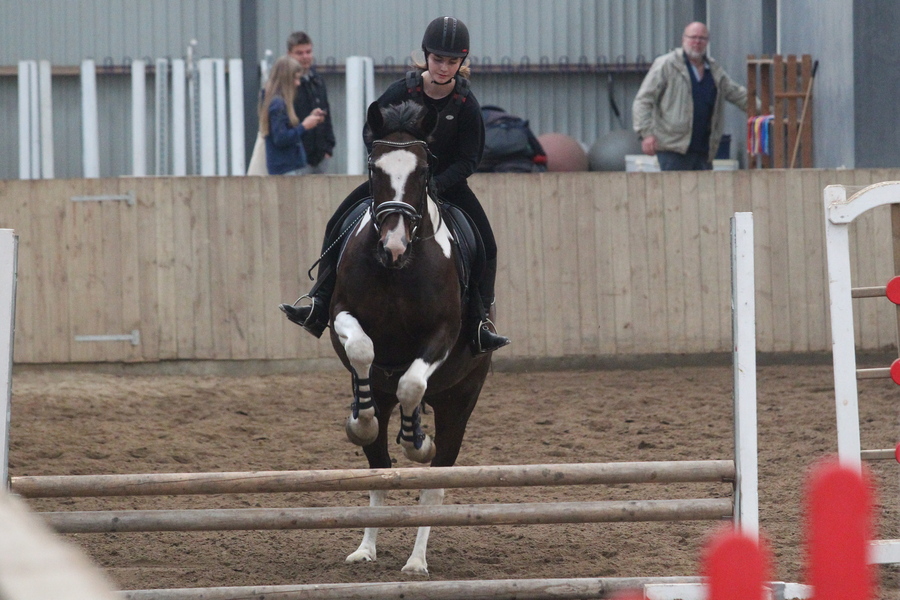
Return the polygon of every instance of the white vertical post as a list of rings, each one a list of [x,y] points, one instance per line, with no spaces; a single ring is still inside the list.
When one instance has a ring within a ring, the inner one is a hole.
[[[83,174],[85,178],[99,178],[99,133],[96,76],[95,64],[93,60],[85,60],[81,62],[80,76],[82,108]]]
[[[32,179],[31,161],[32,157],[32,138],[31,134],[32,126],[31,97],[32,61],[19,61],[17,79],[18,92],[19,144],[19,179]]]
[[[839,460],[845,466],[861,471],[861,445],[859,431],[858,395],[856,375],[857,370],[853,316],[849,243],[849,227],[845,224],[836,224],[830,220],[830,207],[847,203],[847,192],[844,186],[832,185],[826,187],[824,193],[826,248],[828,273],[834,378]]]
[[[242,59],[230,59],[228,63],[229,109],[230,144],[231,152],[231,175],[241,176],[246,174],[246,161],[245,156],[246,150],[244,134],[244,107]]]
[[[131,68],[132,106],[132,175],[137,176],[146,176],[147,172],[146,165],[146,81],[145,60],[133,60]]]
[[[29,125],[30,129],[31,162],[30,173],[30,178],[35,179],[40,179],[41,157],[40,104],[38,68],[37,61],[29,61],[29,69],[30,73],[29,82],[29,99],[30,105],[29,112],[31,120]]]
[[[0,490],[6,491],[8,482],[9,446],[9,432],[10,422],[15,308],[17,237],[12,229],[0,229]]]
[[[735,490],[735,524],[748,536],[759,539],[757,417],[755,295],[754,235],[752,213],[738,212],[732,219],[732,301],[734,388],[735,458],[736,475]]]
[[[172,174],[178,176],[185,176],[187,172],[187,129],[186,106],[186,76],[185,61],[181,59],[172,59],[172,79],[171,83],[172,93]]]
[[[54,179],[54,151],[52,117],[52,85],[51,66],[49,61],[43,60],[38,62],[38,68],[40,103],[40,144],[41,178]]]
[[[200,174],[206,176],[212,176],[216,174],[216,135],[215,86],[212,59],[200,59],[198,63],[199,104],[198,108],[200,163]]]
[[[160,58],[155,61],[155,75],[154,79],[155,97],[154,107],[155,117],[155,129],[154,133],[155,149],[155,175],[164,175],[168,173],[169,167],[169,138],[170,128],[169,123],[170,107],[168,102],[169,92],[168,59]]]
[[[347,143],[347,174],[354,175],[364,174],[366,163],[366,149],[363,142],[362,133],[365,122],[365,114],[367,107],[365,93],[364,57],[356,56],[349,56],[346,63],[346,121]]]
[[[369,105],[376,100],[375,90],[374,61],[372,57],[363,57],[364,81],[364,86],[365,108],[367,109]]]
[[[216,147],[216,175],[228,175],[228,142],[227,127],[226,82],[225,63],[224,59],[213,59],[213,66],[215,87]]]

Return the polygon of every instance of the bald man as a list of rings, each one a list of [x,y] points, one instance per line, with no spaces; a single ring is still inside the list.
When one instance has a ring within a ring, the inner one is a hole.
[[[643,81],[633,104],[633,127],[641,138],[643,153],[652,156],[656,154],[661,170],[709,170],[718,148],[724,126],[724,102],[727,101],[746,111],[747,89],[732,80],[717,62],[708,56],[709,32],[705,24],[693,21],[684,29],[681,47],[657,58]]]

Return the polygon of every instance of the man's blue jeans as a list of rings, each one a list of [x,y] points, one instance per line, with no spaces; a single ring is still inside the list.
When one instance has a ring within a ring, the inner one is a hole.
[[[712,170],[712,165],[706,154],[694,153],[691,152],[684,154],[668,151],[659,151],[656,153],[661,171],[671,171],[690,170],[694,171],[703,170]]]

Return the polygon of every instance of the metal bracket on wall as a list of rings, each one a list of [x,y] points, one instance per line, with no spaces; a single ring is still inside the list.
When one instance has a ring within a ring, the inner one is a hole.
[[[73,337],[76,342],[95,342],[118,341],[129,341],[134,346],[140,345],[140,330],[132,330],[130,334],[89,335],[77,335]]]
[[[75,202],[84,201],[125,201],[130,206],[134,206],[136,203],[135,192],[131,190],[126,193],[119,195],[106,195],[84,196],[75,196],[71,197],[71,201]]]

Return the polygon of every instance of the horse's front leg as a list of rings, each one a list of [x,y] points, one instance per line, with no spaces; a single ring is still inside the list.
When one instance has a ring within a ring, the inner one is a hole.
[[[334,319],[333,327],[341,342],[354,372],[354,399],[345,429],[348,439],[356,445],[366,446],[374,442],[378,434],[378,425],[370,382],[370,372],[374,357],[374,346],[372,341],[362,328],[356,318],[346,311],[341,311]]]
[[[397,441],[401,444],[407,457],[411,460],[422,463],[430,462],[435,454],[435,448],[431,437],[424,434],[421,428],[421,405],[427,386],[428,379],[446,358],[446,354],[443,358],[433,363],[429,363],[422,359],[416,359],[399,380],[397,390],[397,397],[400,403],[401,411],[401,426]]]
[[[418,530],[414,548],[405,566],[402,568],[402,572],[424,575],[428,575],[426,556],[427,545],[430,533],[431,527],[420,527]],[[420,505],[442,505],[444,496],[444,489],[428,489],[420,491]]]

